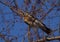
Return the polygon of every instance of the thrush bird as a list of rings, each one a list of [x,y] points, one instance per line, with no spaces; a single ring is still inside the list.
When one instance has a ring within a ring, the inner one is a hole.
[[[24,22],[29,25],[33,27],[33,26],[36,27],[37,27],[43,30],[45,33],[50,34],[51,34],[52,30],[50,28],[46,27],[46,25],[40,21],[36,18],[35,18],[27,13],[26,13],[24,17]]]

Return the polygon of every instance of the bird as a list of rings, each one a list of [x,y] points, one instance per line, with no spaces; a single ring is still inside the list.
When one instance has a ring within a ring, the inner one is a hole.
[[[36,18],[31,15],[30,15],[27,13],[26,13],[23,19],[24,19],[24,22],[29,25],[33,27],[38,27],[39,28],[49,35],[50,34],[52,33],[52,30],[46,26],[43,22],[40,21]]]

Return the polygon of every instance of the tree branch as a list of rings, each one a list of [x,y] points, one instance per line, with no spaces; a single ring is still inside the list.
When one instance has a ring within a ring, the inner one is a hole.
[[[42,21],[49,13],[53,10],[56,5],[53,6],[53,7],[49,9],[47,13],[44,14],[40,20]]]
[[[60,36],[55,36],[57,37],[45,38],[46,41],[56,40],[59,40],[60,38]],[[39,39],[41,40],[37,40],[37,42],[41,42],[45,40],[43,39]]]

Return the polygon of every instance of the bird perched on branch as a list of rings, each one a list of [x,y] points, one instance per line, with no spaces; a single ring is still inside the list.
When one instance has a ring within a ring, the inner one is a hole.
[[[27,13],[26,13],[24,17],[24,22],[33,27],[37,27],[43,30],[45,33],[50,34],[51,34],[52,30],[50,28],[46,27],[46,25],[40,21],[36,18],[35,18]]]
[[[31,15],[28,14],[30,13],[26,12],[25,15],[21,10],[17,9],[17,11],[13,8],[11,9],[19,15],[22,15],[23,17],[24,22],[27,24],[32,27],[36,27],[42,29],[45,33],[50,34],[51,34],[52,30],[50,28],[46,27],[47,26],[36,18]]]

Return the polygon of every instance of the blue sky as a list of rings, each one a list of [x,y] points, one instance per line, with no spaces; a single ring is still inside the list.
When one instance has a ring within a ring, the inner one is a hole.
[[[24,23],[24,21],[20,19],[20,17],[14,13],[8,7],[0,3],[0,12],[2,11],[3,13],[0,13],[0,32],[1,32],[2,28],[5,28],[4,31],[2,32],[2,34],[8,34],[8,35],[13,35],[18,37],[18,42],[22,42],[22,40],[24,36],[27,33],[28,30],[27,29],[28,28],[28,25]],[[59,21],[60,17],[59,17],[60,16],[60,11],[57,11],[57,8],[54,8],[54,10],[52,12],[49,13],[49,15],[44,19],[43,23],[46,24],[47,27],[51,28],[52,30],[54,30],[58,28],[58,24],[60,22],[60,20]],[[22,8],[23,5],[23,0],[17,0],[19,8],[24,9],[24,7]],[[50,4],[46,2],[46,5],[47,5],[48,9],[51,8]],[[59,34],[58,31],[55,32],[54,33],[55,36],[58,36]],[[45,10],[45,12],[49,11],[46,8],[44,5],[43,8]],[[10,33],[8,33],[8,31],[6,30],[6,28],[9,28],[10,29]],[[4,40],[3,39],[0,39],[0,42],[4,42]],[[39,30],[41,34],[42,30]],[[6,12],[11,12],[7,14]],[[58,41],[53,41],[53,42],[58,42]],[[50,24],[50,27],[49,27],[49,24]],[[33,2],[34,0],[32,2],[34,4]],[[37,6],[38,8],[39,6]],[[51,17],[53,17],[52,19]],[[25,42],[27,42],[27,40]],[[13,42],[15,42],[14,40]],[[30,8],[29,8],[30,11]],[[55,14],[55,13],[57,13]],[[49,22],[49,21],[51,21]],[[31,4],[32,5],[32,4]],[[31,6],[30,6],[31,7]],[[57,11],[57,12],[56,12]],[[56,17],[55,16],[56,16]]]

